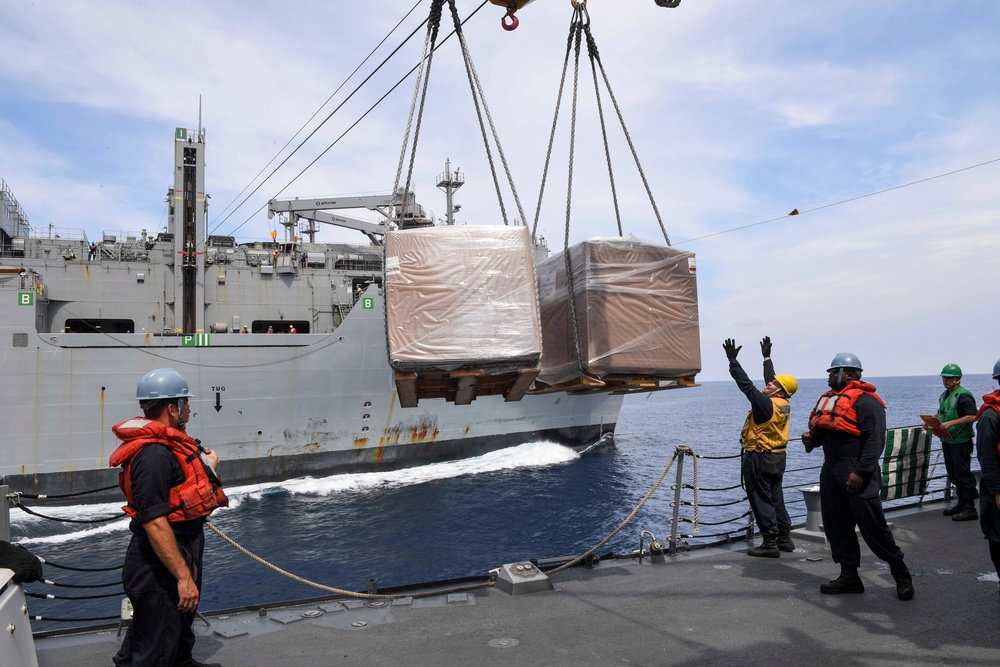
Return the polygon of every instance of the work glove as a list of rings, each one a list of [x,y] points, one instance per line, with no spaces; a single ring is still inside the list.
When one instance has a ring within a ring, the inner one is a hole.
[[[742,346],[737,347],[733,339],[726,339],[723,345],[727,358],[731,361],[736,359],[740,350],[741,350]]]
[[[769,336],[765,336],[760,344],[763,357],[771,357],[771,341]]]

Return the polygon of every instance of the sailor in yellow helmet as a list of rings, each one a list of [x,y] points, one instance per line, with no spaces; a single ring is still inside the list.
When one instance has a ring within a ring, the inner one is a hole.
[[[787,374],[775,375],[771,356],[771,340],[767,335],[761,342],[765,388],[759,391],[736,360],[741,347],[737,347],[733,339],[727,339],[723,345],[729,362],[730,374],[752,405],[740,435],[743,452],[741,472],[750,505],[763,539],[762,545],[747,550],[749,556],[778,558],[781,552],[793,552],[794,544],[790,536],[791,520],[784,504],[782,482],[786,464],[786,449],[789,436],[790,405],[788,399],[797,391],[798,385],[794,377]]]

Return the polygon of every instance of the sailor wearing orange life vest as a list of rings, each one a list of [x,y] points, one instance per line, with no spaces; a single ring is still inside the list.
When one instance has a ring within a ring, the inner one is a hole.
[[[824,451],[824,461],[820,475],[820,491],[823,526],[835,562],[841,565],[841,573],[838,578],[820,586],[820,592],[825,594],[864,593],[864,585],[858,574],[860,563],[860,547],[855,531],[857,527],[866,543],[876,557],[888,563],[896,585],[898,600],[911,600],[914,594],[911,575],[887,525],[880,498],[881,476],[879,461],[885,446],[886,426],[885,405],[872,384],[861,381],[862,368],[860,360],[854,354],[840,353],[835,356],[828,369],[830,390],[819,398],[809,418],[809,430],[801,436],[807,452],[820,445]]]
[[[984,536],[988,541],[991,559],[998,575],[1000,575],[1000,389],[983,396],[983,404],[978,412],[976,424],[977,452],[981,473],[979,502],[980,506],[980,523]],[[1000,382],[1000,359],[993,366],[993,379]]]
[[[144,414],[113,426],[112,430],[123,442],[110,457],[110,465],[123,467],[118,480],[128,503],[123,510],[131,517],[130,529],[133,534],[125,558],[122,573],[123,587],[134,608],[133,618],[120,649],[113,659],[116,666],[166,665],[176,667],[219,667],[216,663],[206,665],[192,656],[195,637],[192,628],[201,591],[204,540],[203,525],[210,512],[229,503],[213,470],[219,459],[213,451],[204,449],[184,431],[190,415],[189,399],[193,397],[184,378],[174,369],[158,369],[145,374],[138,384],[136,397]]]
[[[786,450],[789,434],[790,405],[788,400],[797,390],[798,384],[793,376],[785,374],[776,376],[771,358],[771,342],[768,336],[761,341],[765,387],[763,391],[757,389],[737,360],[739,349],[733,339],[727,339],[723,346],[729,360],[730,374],[752,405],[739,438],[743,451],[741,473],[748,499],[763,540],[762,544],[747,551],[748,556],[778,558],[781,552],[791,552],[795,549],[790,534],[791,521],[784,503],[782,485],[786,462]]]

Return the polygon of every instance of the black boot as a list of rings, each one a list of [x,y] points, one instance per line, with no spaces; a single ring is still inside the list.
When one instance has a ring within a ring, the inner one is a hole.
[[[966,501],[959,505],[959,510],[951,517],[953,521],[969,521],[978,519],[978,513],[973,502],[971,501]]]
[[[174,667],[223,667],[218,663],[205,663],[201,662],[192,656],[183,661],[177,662],[174,663]]]
[[[790,527],[786,526],[778,526],[778,533],[776,541],[776,545],[779,551],[784,552],[794,552],[795,546],[790,536]]]
[[[912,582],[912,576],[905,564],[901,560],[898,564],[890,566],[891,573],[896,583],[897,594],[898,600],[905,601],[911,600],[914,596],[914,588]]]
[[[841,575],[837,578],[825,584],[820,584],[820,592],[824,594],[859,594],[864,593],[864,585],[857,573],[857,569],[841,566]]]
[[[961,503],[959,503],[951,507],[945,509],[942,513],[945,516],[951,516],[959,512],[962,506]]]
[[[780,558],[780,553],[776,543],[776,536],[772,535],[764,535],[762,544],[758,547],[748,549],[747,555],[757,557]]]

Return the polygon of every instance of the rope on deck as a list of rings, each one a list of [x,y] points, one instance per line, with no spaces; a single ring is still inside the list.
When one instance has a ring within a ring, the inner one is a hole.
[[[347,597],[376,600],[388,600],[406,598],[419,598],[435,596],[458,592],[493,587],[495,579],[477,584],[472,584],[425,592],[394,594],[361,593],[329,586],[300,577],[277,566],[254,554],[231,538],[210,521],[206,521],[206,525],[221,538],[235,548],[260,564],[286,577],[298,582],[315,588]]]
[[[300,577],[277,566],[254,554],[227,535],[209,520],[205,523],[213,532],[236,549],[262,565],[288,578],[311,587],[347,597],[376,600],[381,599],[420,598],[491,587],[495,585],[495,577],[481,584],[472,584],[425,592],[396,594],[361,593],[329,586]],[[560,566],[544,573],[550,575],[577,564],[593,554],[626,526],[636,515],[660,485],[679,456],[689,454],[694,458],[694,451],[686,445],[678,445],[672,458],[660,476],[648,492],[640,501],[624,521],[606,537],[585,553]],[[695,503],[697,503],[697,463],[694,467],[695,491]],[[695,525],[697,531],[697,504],[695,504]]]
[[[664,470],[648,492],[640,501],[628,516],[606,537],[585,553],[558,567],[545,571],[545,575],[551,575],[584,561],[587,557],[591,556],[601,547],[609,541],[630,522],[658,488],[679,456],[690,454],[696,462],[694,451],[688,445],[677,445],[673,456]],[[694,471],[695,487],[697,487],[697,465],[695,462]],[[695,503],[697,503],[697,488],[695,488]],[[697,522],[697,504],[695,504],[695,516]]]

